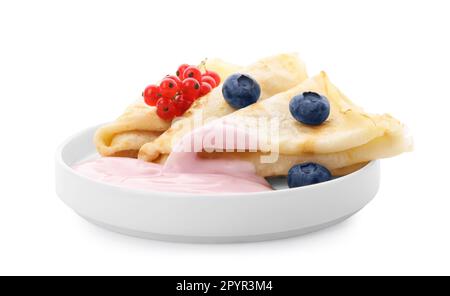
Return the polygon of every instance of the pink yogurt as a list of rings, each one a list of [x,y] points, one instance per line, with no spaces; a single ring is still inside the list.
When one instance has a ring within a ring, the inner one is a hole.
[[[203,139],[214,129],[218,127],[217,123],[199,129],[185,136],[173,150],[164,166],[130,158],[104,157],[78,164],[73,167],[78,172],[94,180],[134,189],[141,189],[153,191],[193,193],[200,194],[219,193],[244,193],[268,191],[272,190],[270,184],[262,177],[256,175],[254,165],[245,161],[235,160],[207,159],[199,158],[195,150],[186,148],[192,146],[194,135]],[[224,142],[219,145],[225,149],[236,148],[234,144]],[[211,148],[211,143],[207,144],[202,142],[200,148]],[[240,132],[234,129],[235,134]],[[214,148],[219,148],[216,143]]]

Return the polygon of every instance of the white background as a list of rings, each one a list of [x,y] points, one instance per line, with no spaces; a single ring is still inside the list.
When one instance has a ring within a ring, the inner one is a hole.
[[[173,1],[2,1],[0,5],[0,173],[0,274],[179,275],[221,275],[408,274],[450,274],[449,118],[450,60],[450,22],[448,1],[241,1]],[[307,64],[311,75],[326,69],[332,80],[351,98],[371,112],[389,112],[408,124],[415,138],[415,152],[382,162],[382,187],[376,199],[362,211],[348,221],[324,231],[293,239],[264,243],[237,245],[184,245],[141,240],[104,231],[82,220],[59,200],[54,191],[54,153],[58,145],[67,137],[81,129],[114,119],[128,103],[135,99],[146,85],[175,70],[180,63],[196,63],[206,57],[218,57],[238,64],[248,64],[267,54],[298,51]]]

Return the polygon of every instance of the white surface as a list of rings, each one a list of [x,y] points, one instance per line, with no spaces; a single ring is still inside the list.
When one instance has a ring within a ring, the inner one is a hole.
[[[208,243],[235,243],[273,240],[306,234],[332,225],[342,221],[360,210],[373,199],[379,189],[380,177],[380,161],[374,161],[352,174],[313,186],[291,189],[287,188],[287,184],[277,191],[241,194],[207,194],[203,195],[160,192],[153,192],[146,190],[129,189],[93,180],[76,172],[71,166],[95,155],[95,150],[92,140],[98,125],[71,136],[57,151],[55,159],[56,171],[56,192],[61,199],[78,214],[97,225],[122,233],[138,237],[177,242]]]
[[[0,2],[0,119],[1,123],[0,274],[240,274],[450,274],[450,237],[449,136],[449,86],[450,53],[448,1],[294,1],[208,1],[126,1],[4,1]],[[195,62],[207,56],[217,56],[232,61],[245,63],[267,54],[299,50],[312,74],[324,68],[349,97],[370,111],[389,112],[409,124],[416,141],[416,152],[382,162],[382,182],[380,192],[373,202],[351,219],[327,230],[299,238],[273,242],[241,245],[189,245],[155,242],[131,238],[102,230],[82,220],[57,198],[54,188],[54,152],[60,142],[78,130],[117,117],[126,105],[138,95],[146,84],[154,81],[184,62]]]

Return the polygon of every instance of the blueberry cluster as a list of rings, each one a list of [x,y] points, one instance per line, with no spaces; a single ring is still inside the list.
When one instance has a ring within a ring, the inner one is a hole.
[[[292,98],[289,105],[289,109],[292,116],[299,122],[305,125],[316,126],[323,124],[328,118],[330,114],[330,103],[326,97],[315,92],[305,92]],[[225,81],[222,90],[225,101],[231,106],[236,109],[244,108],[257,102],[261,93],[261,89],[257,81],[248,75],[242,74],[233,74]],[[291,188],[300,187],[325,182],[331,180],[332,176],[328,169],[319,164],[310,162],[293,166],[288,173],[288,186]]]

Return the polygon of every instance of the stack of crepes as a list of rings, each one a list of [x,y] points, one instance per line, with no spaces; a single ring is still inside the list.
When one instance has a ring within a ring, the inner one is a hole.
[[[237,123],[241,127],[247,125],[250,132],[256,119],[263,117],[279,120],[279,132],[277,137],[271,140],[271,146],[277,145],[278,155],[275,162],[263,162],[261,156],[270,153],[262,150],[241,152],[199,152],[199,156],[205,158],[217,158],[245,160],[254,164],[258,175],[266,177],[287,175],[288,171],[293,165],[311,161],[324,165],[336,176],[348,174],[360,168],[372,160],[394,156],[412,149],[412,141],[405,128],[400,122],[388,115],[374,115],[367,113],[353,103],[334,86],[324,72],[308,79],[304,65],[294,54],[282,54],[262,60],[246,68],[231,66],[222,62],[216,68],[213,63],[210,68],[218,72],[223,81],[231,72],[238,72],[250,75],[260,84],[262,93],[258,102],[238,111],[229,106],[223,97],[220,86],[204,97],[195,102],[191,108],[180,118],[168,123],[157,118],[154,108],[140,105],[141,107],[132,106],[125,115],[112,124],[100,129],[96,136],[97,149],[102,155],[135,156],[139,149],[138,157],[144,161],[164,163],[174,147],[178,143],[196,127],[214,119],[224,120],[228,123]],[[295,120],[289,112],[289,103],[294,96],[309,91],[316,92],[327,97],[330,103],[331,111],[329,118],[321,126],[307,126]],[[194,122],[200,112],[204,122]]]
[[[125,112],[115,121],[102,127],[96,132],[94,140],[97,150],[102,156],[137,157],[139,150],[144,144],[152,142],[171,127],[172,123],[162,119],[157,115],[155,107],[148,106],[142,99],[140,99],[127,108]],[[222,81],[235,72],[244,72],[253,76],[261,85],[262,90],[261,99],[267,98],[293,87],[307,78],[306,70],[302,61],[294,54],[282,54],[271,57],[265,58],[247,67],[236,66],[218,59],[207,60],[204,68],[218,73]],[[221,117],[235,111],[225,103],[221,94],[221,85],[210,93],[196,102],[184,115],[181,119],[190,117],[191,113],[197,110],[204,110],[205,116],[216,117]]]
[[[160,118],[156,112],[156,108],[148,105],[144,101],[142,97],[128,107],[122,115],[115,121],[99,128],[95,135],[94,142],[99,153],[103,156],[128,157],[136,158],[141,147],[146,143],[153,141],[170,127],[171,123]],[[219,59],[207,60],[205,65],[207,68],[216,72],[222,77],[226,77],[242,68],[235,65],[227,63]]]

